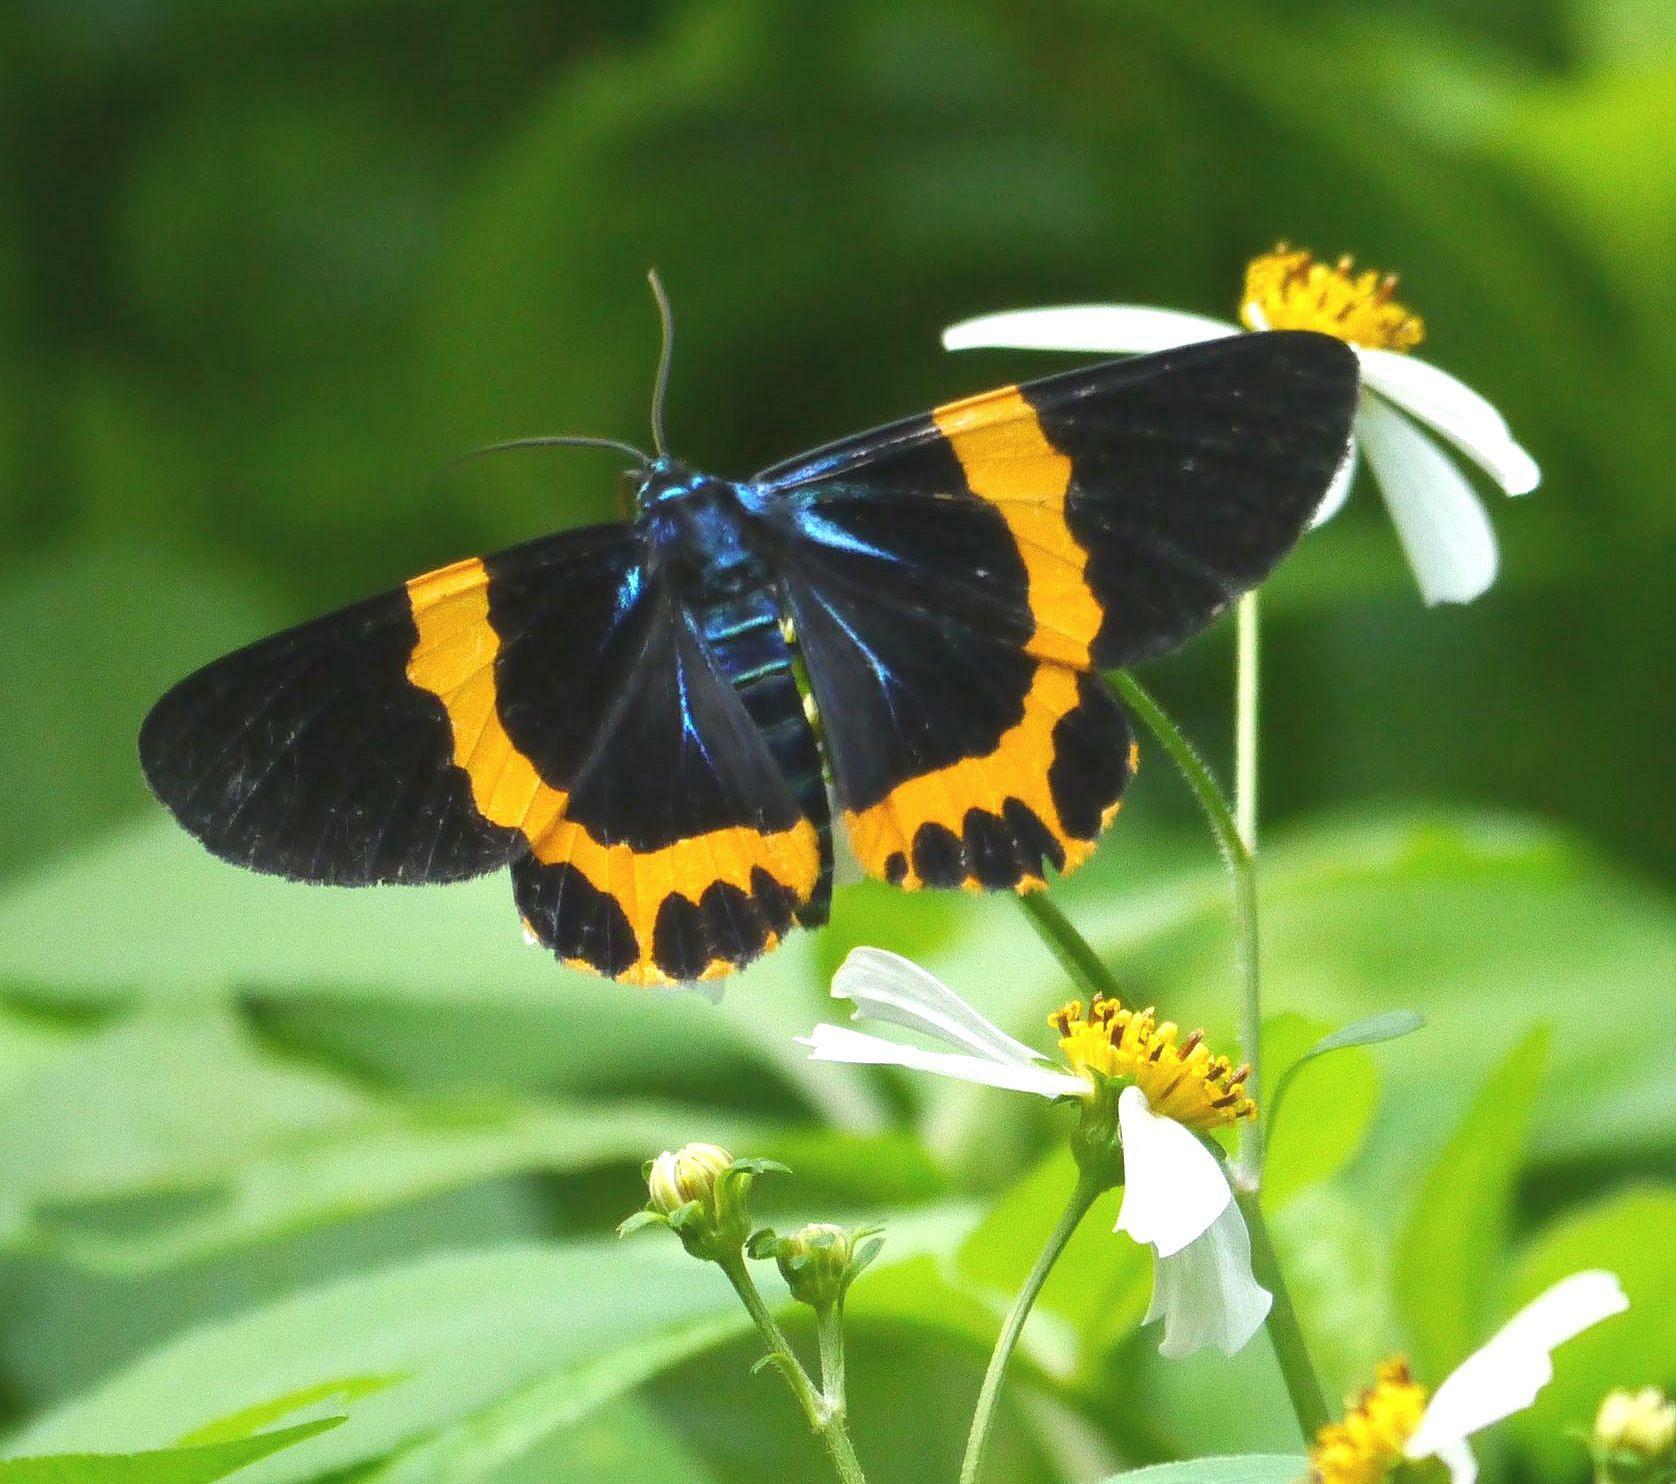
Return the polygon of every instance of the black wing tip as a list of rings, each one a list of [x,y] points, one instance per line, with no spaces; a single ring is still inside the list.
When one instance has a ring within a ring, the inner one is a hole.
[[[1237,338],[1237,343],[1268,354],[1273,358],[1328,381],[1336,381],[1353,394],[1360,381],[1360,361],[1353,347],[1346,341],[1319,331],[1299,329],[1284,329],[1246,333]]]

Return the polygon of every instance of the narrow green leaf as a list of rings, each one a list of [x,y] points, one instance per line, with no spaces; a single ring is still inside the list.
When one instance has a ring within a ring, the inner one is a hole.
[[[1305,1478],[1308,1470],[1307,1459],[1300,1455],[1280,1454],[1250,1454],[1246,1455],[1210,1457],[1155,1465],[1110,1476],[1104,1484],[1292,1484]]]
[[[239,1410],[185,1434],[177,1440],[177,1447],[198,1447],[247,1439],[306,1409],[328,1406],[335,1408],[378,1392],[405,1379],[400,1374],[336,1378],[301,1388]]]
[[[648,1378],[743,1332],[750,1324],[742,1310],[733,1309],[703,1321],[647,1336],[644,1343],[604,1354],[594,1361],[540,1380],[489,1407],[406,1448],[361,1476],[360,1484],[476,1484],[500,1466],[538,1450],[553,1434],[574,1426]]]
[[[1265,1204],[1277,1209],[1307,1188],[1338,1173],[1362,1147],[1371,1125],[1378,1100],[1379,1076],[1372,1056],[1363,1047],[1347,1046],[1332,1061],[1311,1060],[1311,1051],[1322,1042],[1323,1024],[1297,1014],[1287,1013],[1266,1019],[1263,1032],[1264,1066],[1275,1070],[1277,1093],[1289,1087],[1302,1094],[1293,1098],[1287,1118],[1276,1121],[1277,1102],[1271,1104],[1264,1186]],[[1300,1066],[1304,1074],[1293,1081]]]
[[[1398,1039],[1422,1028],[1426,1018],[1415,1011],[1399,1010],[1366,1017],[1324,1036],[1294,1061],[1277,1080],[1270,1098],[1270,1120],[1276,1121],[1285,1094],[1297,1072],[1317,1058],[1345,1048],[1369,1046]]]
[[[1399,1238],[1395,1255],[1398,1295],[1408,1321],[1421,1373],[1442,1376],[1480,1341],[1498,1288],[1515,1189],[1531,1118],[1544,1084],[1543,1071],[1552,1034],[1541,1026],[1522,1039],[1488,1078],[1424,1181]]]
[[[339,1426],[348,1419],[337,1415],[235,1440],[125,1454],[69,1454],[29,1457],[0,1461],[0,1484],[209,1484],[265,1457]]]

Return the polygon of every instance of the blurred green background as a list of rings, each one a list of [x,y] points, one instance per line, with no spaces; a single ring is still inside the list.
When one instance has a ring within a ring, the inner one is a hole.
[[[1010,1101],[806,1066],[789,1038],[817,1018],[831,967],[862,939],[913,951],[1027,1037],[1067,989],[1010,903],[921,901],[862,886],[841,894],[835,927],[769,957],[714,1007],[586,983],[522,948],[504,881],[423,893],[314,891],[247,876],[206,859],[147,802],[132,746],[143,710],[176,677],[236,644],[455,557],[612,514],[615,467],[595,454],[523,454],[430,480],[442,460],[493,438],[570,429],[643,441],[656,330],[643,272],[662,270],[680,323],[668,423],[684,457],[738,475],[828,438],[1058,361],[942,353],[939,327],[985,309],[1092,298],[1232,313],[1245,259],[1282,237],[1393,269],[1432,332],[1422,353],[1492,396],[1545,469],[1535,497],[1492,501],[1504,576],[1470,609],[1424,610],[1370,485],[1265,590],[1266,965],[1277,1066],[1316,1030],[1399,1005],[1429,1014],[1422,1035],[1305,1073],[1275,1147],[1274,1216],[1333,1393],[1402,1347],[1432,1381],[1543,1281],[1592,1262],[1619,1268],[1636,1308],[1569,1351],[1537,1411],[1497,1432],[1491,1463],[1506,1478],[1563,1481],[1587,1473],[1574,1438],[1607,1385],[1676,1382],[1675,796],[1670,787],[1676,452],[1676,19],[1667,0],[1116,0],[1047,4],[451,3],[447,0],[13,0],[0,18],[0,779],[0,1405],[16,1453],[160,1448],[217,1416],[354,1377],[401,1378],[344,1404],[350,1422],[239,1474],[266,1480],[762,1480],[816,1477],[820,1458],[737,1327],[721,1283],[651,1234],[617,1247],[607,1234],[640,1199],[639,1160],[686,1138],[720,1138],[795,1167],[761,1189],[774,1217],[884,1216],[893,1240],[854,1298],[857,1443],[878,1481],[950,1477],[996,1316],[1061,1198],[1055,1117]],[[1166,1367],[1137,1328],[1148,1270],[1101,1215],[1032,1331],[994,1462],[996,1480],[1080,1480],[1183,1453],[1297,1448],[1267,1348]],[[1186,796],[1155,749],[1113,838],[1059,897],[1141,1000],[1225,1034],[1233,1021],[1223,885]],[[1221,768],[1227,759],[1229,636],[1222,627],[1146,674]]]

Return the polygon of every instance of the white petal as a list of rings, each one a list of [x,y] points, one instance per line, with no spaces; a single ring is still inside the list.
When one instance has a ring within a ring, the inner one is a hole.
[[[1478,1465],[1476,1457],[1469,1444],[1463,1441],[1440,1448],[1436,1456],[1447,1466],[1451,1484],[1475,1484],[1478,1474]]]
[[[990,314],[959,322],[943,331],[943,345],[948,351],[977,348],[1018,348],[1118,354],[1163,350],[1240,333],[1238,325],[1185,312],[1139,305],[1073,305]]]
[[[1319,527],[1339,512],[1347,500],[1359,466],[1358,446],[1353,437],[1347,446],[1344,456],[1312,518],[1311,528]]]
[[[1132,1085],[1120,1093],[1118,1108],[1125,1167],[1125,1188],[1115,1230],[1126,1232],[1136,1241],[1152,1245],[1160,1259],[1174,1255],[1202,1236],[1232,1202],[1232,1192],[1219,1161],[1190,1130],[1169,1118],[1153,1113],[1143,1091]]]
[[[1047,1098],[1088,1095],[1089,1087],[1083,1079],[1044,1068],[960,1054],[929,1051],[831,1024],[818,1024],[809,1037],[796,1038],[811,1049],[811,1060],[870,1065],[891,1065],[936,1074],[971,1083],[1030,1093]]]
[[[1366,457],[1377,480],[1426,603],[1467,602],[1480,595],[1492,583],[1499,563],[1494,535],[1481,503],[1460,471],[1432,438],[1378,396],[1364,396],[1355,424]]]
[[[1408,355],[1375,349],[1360,349],[1359,354],[1364,382],[1436,430],[1476,462],[1510,495],[1526,494],[1540,483],[1540,469],[1529,453],[1516,442],[1508,425],[1493,405],[1463,382],[1436,367]]]
[[[990,1060],[1030,1065],[1047,1058],[1000,1030],[927,970],[900,955],[865,946],[852,951],[833,977],[832,996],[854,1001],[856,1018],[870,1017],[918,1031],[942,1043]]]
[[[1553,1376],[1551,1354],[1557,1347],[1602,1320],[1625,1310],[1629,1304],[1615,1275],[1599,1270],[1576,1273],[1554,1285],[1513,1316],[1485,1345],[1471,1355],[1439,1385],[1405,1451],[1412,1458],[1440,1455],[1482,1429],[1528,1407]]]
[[[1239,1207],[1232,1202],[1201,1237],[1176,1255],[1156,1260],[1152,1301],[1143,1323],[1164,1320],[1160,1354],[1177,1359],[1213,1345],[1229,1356],[1238,1352],[1258,1332],[1272,1305],[1272,1295],[1254,1280],[1251,1269],[1249,1236]]]

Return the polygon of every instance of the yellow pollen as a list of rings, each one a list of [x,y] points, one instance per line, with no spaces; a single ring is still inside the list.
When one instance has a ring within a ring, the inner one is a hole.
[[[1282,243],[1272,252],[1255,258],[1247,268],[1240,317],[1248,329],[1301,329],[1322,332],[1362,347],[1407,352],[1424,340],[1424,322],[1393,297],[1398,277],[1370,269],[1356,271],[1352,257],[1344,256],[1332,265],[1316,261],[1310,251],[1293,249]]]
[[[1419,1425],[1428,1399],[1425,1389],[1413,1381],[1406,1360],[1394,1359],[1381,1365],[1374,1385],[1348,1402],[1344,1420],[1323,1426],[1310,1450],[1309,1484],[1383,1484],[1394,1470],[1407,1463],[1403,1449]]]
[[[1172,1022],[1158,1022],[1154,1009],[1136,1011],[1125,1008],[1119,1000],[1096,997],[1085,1013],[1082,1001],[1073,1001],[1048,1018],[1060,1037],[1059,1046],[1074,1073],[1131,1080],[1141,1089],[1153,1111],[1201,1132],[1256,1117],[1256,1104],[1245,1094],[1244,1081],[1250,1069],[1233,1066],[1225,1056],[1213,1056],[1203,1042],[1203,1032],[1195,1031],[1178,1043],[1179,1028]]]

